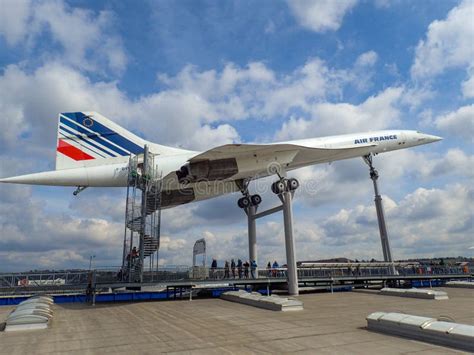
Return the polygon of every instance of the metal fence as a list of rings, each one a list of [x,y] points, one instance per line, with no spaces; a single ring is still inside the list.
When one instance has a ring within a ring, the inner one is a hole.
[[[0,273],[0,288],[28,287],[51,286],[59,286],[68,285],[87,284],[89,271],[79,270],[81,271],[52,271],[36,272],[14,273]]]
[[[299,279],[338,277],[355,277],[386,276],[390,275],[390,265],[379,266],[361,265],[353,264],[350,266],[331,266],[309,267],[301,267],[297,269]],[[396,275],[404,276],[445,275],[464,274],[469,275],[469,271],[462,267],[452,266],[439,267],[427,266],[418,266],[414,267],[400,266],[396,266]],[[250,268],[247,273],[244,268],[240,273],[237,268],[234,273],[232,269],[226,271],[224,268],[205,268],[205,271],[200,272],[201,278],[208,279],[224,279],[247,278],[252,278]],[[258,269],[258,278],[286,278],[287,268],[263,268]]]
[[[108,283],[121,283],[120,267],[108,267],[93,270],[61,271],[22,273],[0,273],[0,290],[8,289],[61,288],[82,285]],[[227,280],[261,278],[286,279],[286,268],[260,268],[252,272],[252,268],[220,268],[177,266],[160,267],[158,270],[144,269],[143,283],[178,281]],[[299,280],[334,277],[365,277],[389,275],[389,264],[379,263],[372,265],[368,263],[331,265],[331,264],[314,265],[298,268],[298,276]],[[470,278],[469,270],[460,266],[437,266],[417,265],[395,264],[397,275],[406,276],[465,275]]]

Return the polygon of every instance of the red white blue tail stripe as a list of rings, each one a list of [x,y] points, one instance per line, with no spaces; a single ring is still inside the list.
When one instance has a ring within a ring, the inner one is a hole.
[[[143,152],[143,146],[122,134],[118,133],[116,129],[112,129],[108,123],[103,123],[104,119],[94,117],[94,115],[87,115],[82,112],[75,112],[73,113],[62,113],[59,118],[58,137],[58,152],[76,161],[113,158],[139,154]]]

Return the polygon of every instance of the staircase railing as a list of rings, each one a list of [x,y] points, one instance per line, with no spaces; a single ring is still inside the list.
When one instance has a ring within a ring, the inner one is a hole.
[[[149,152],[145,145],[144,153],[136,156],[131,156],[129,162],[129,170],[126,205],[125,220],[124,243],[122,269],[122,280],[132,282],[136,281],[140,283],[143,279],[144,260],[148,258],[150,264],[149,269],[158,268],[158,254],[160,243],[161,203],[162,178],[155,160],[155,155]]]

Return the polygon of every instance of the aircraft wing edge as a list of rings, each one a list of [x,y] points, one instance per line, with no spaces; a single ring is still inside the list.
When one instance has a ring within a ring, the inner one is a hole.
[[[350,149],[365,148],[370,147],[374,147],[378,144],[370,143],[333,147],[316,147],[308,145],[285,143],[277,143],[273,144],[228,144],[216,147],[201,153],[187,160],[191,163],[206,160],[222,159],[249,154],[257,154],[295,150],[316,150],[332,152]]]

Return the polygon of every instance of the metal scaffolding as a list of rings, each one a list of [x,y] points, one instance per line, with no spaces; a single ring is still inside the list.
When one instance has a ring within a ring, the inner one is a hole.
[[[153,280],[158,270],[158,253],[160,244],[161,198],[162,181],[155,161],[155,157],[145,145],[143,154],[130,157],[126,205],[122,268],[120,277],[123,281],[134,282],[143,282],[145,278]],[[148,271],[145,267],[146,257],[149,262]]]

